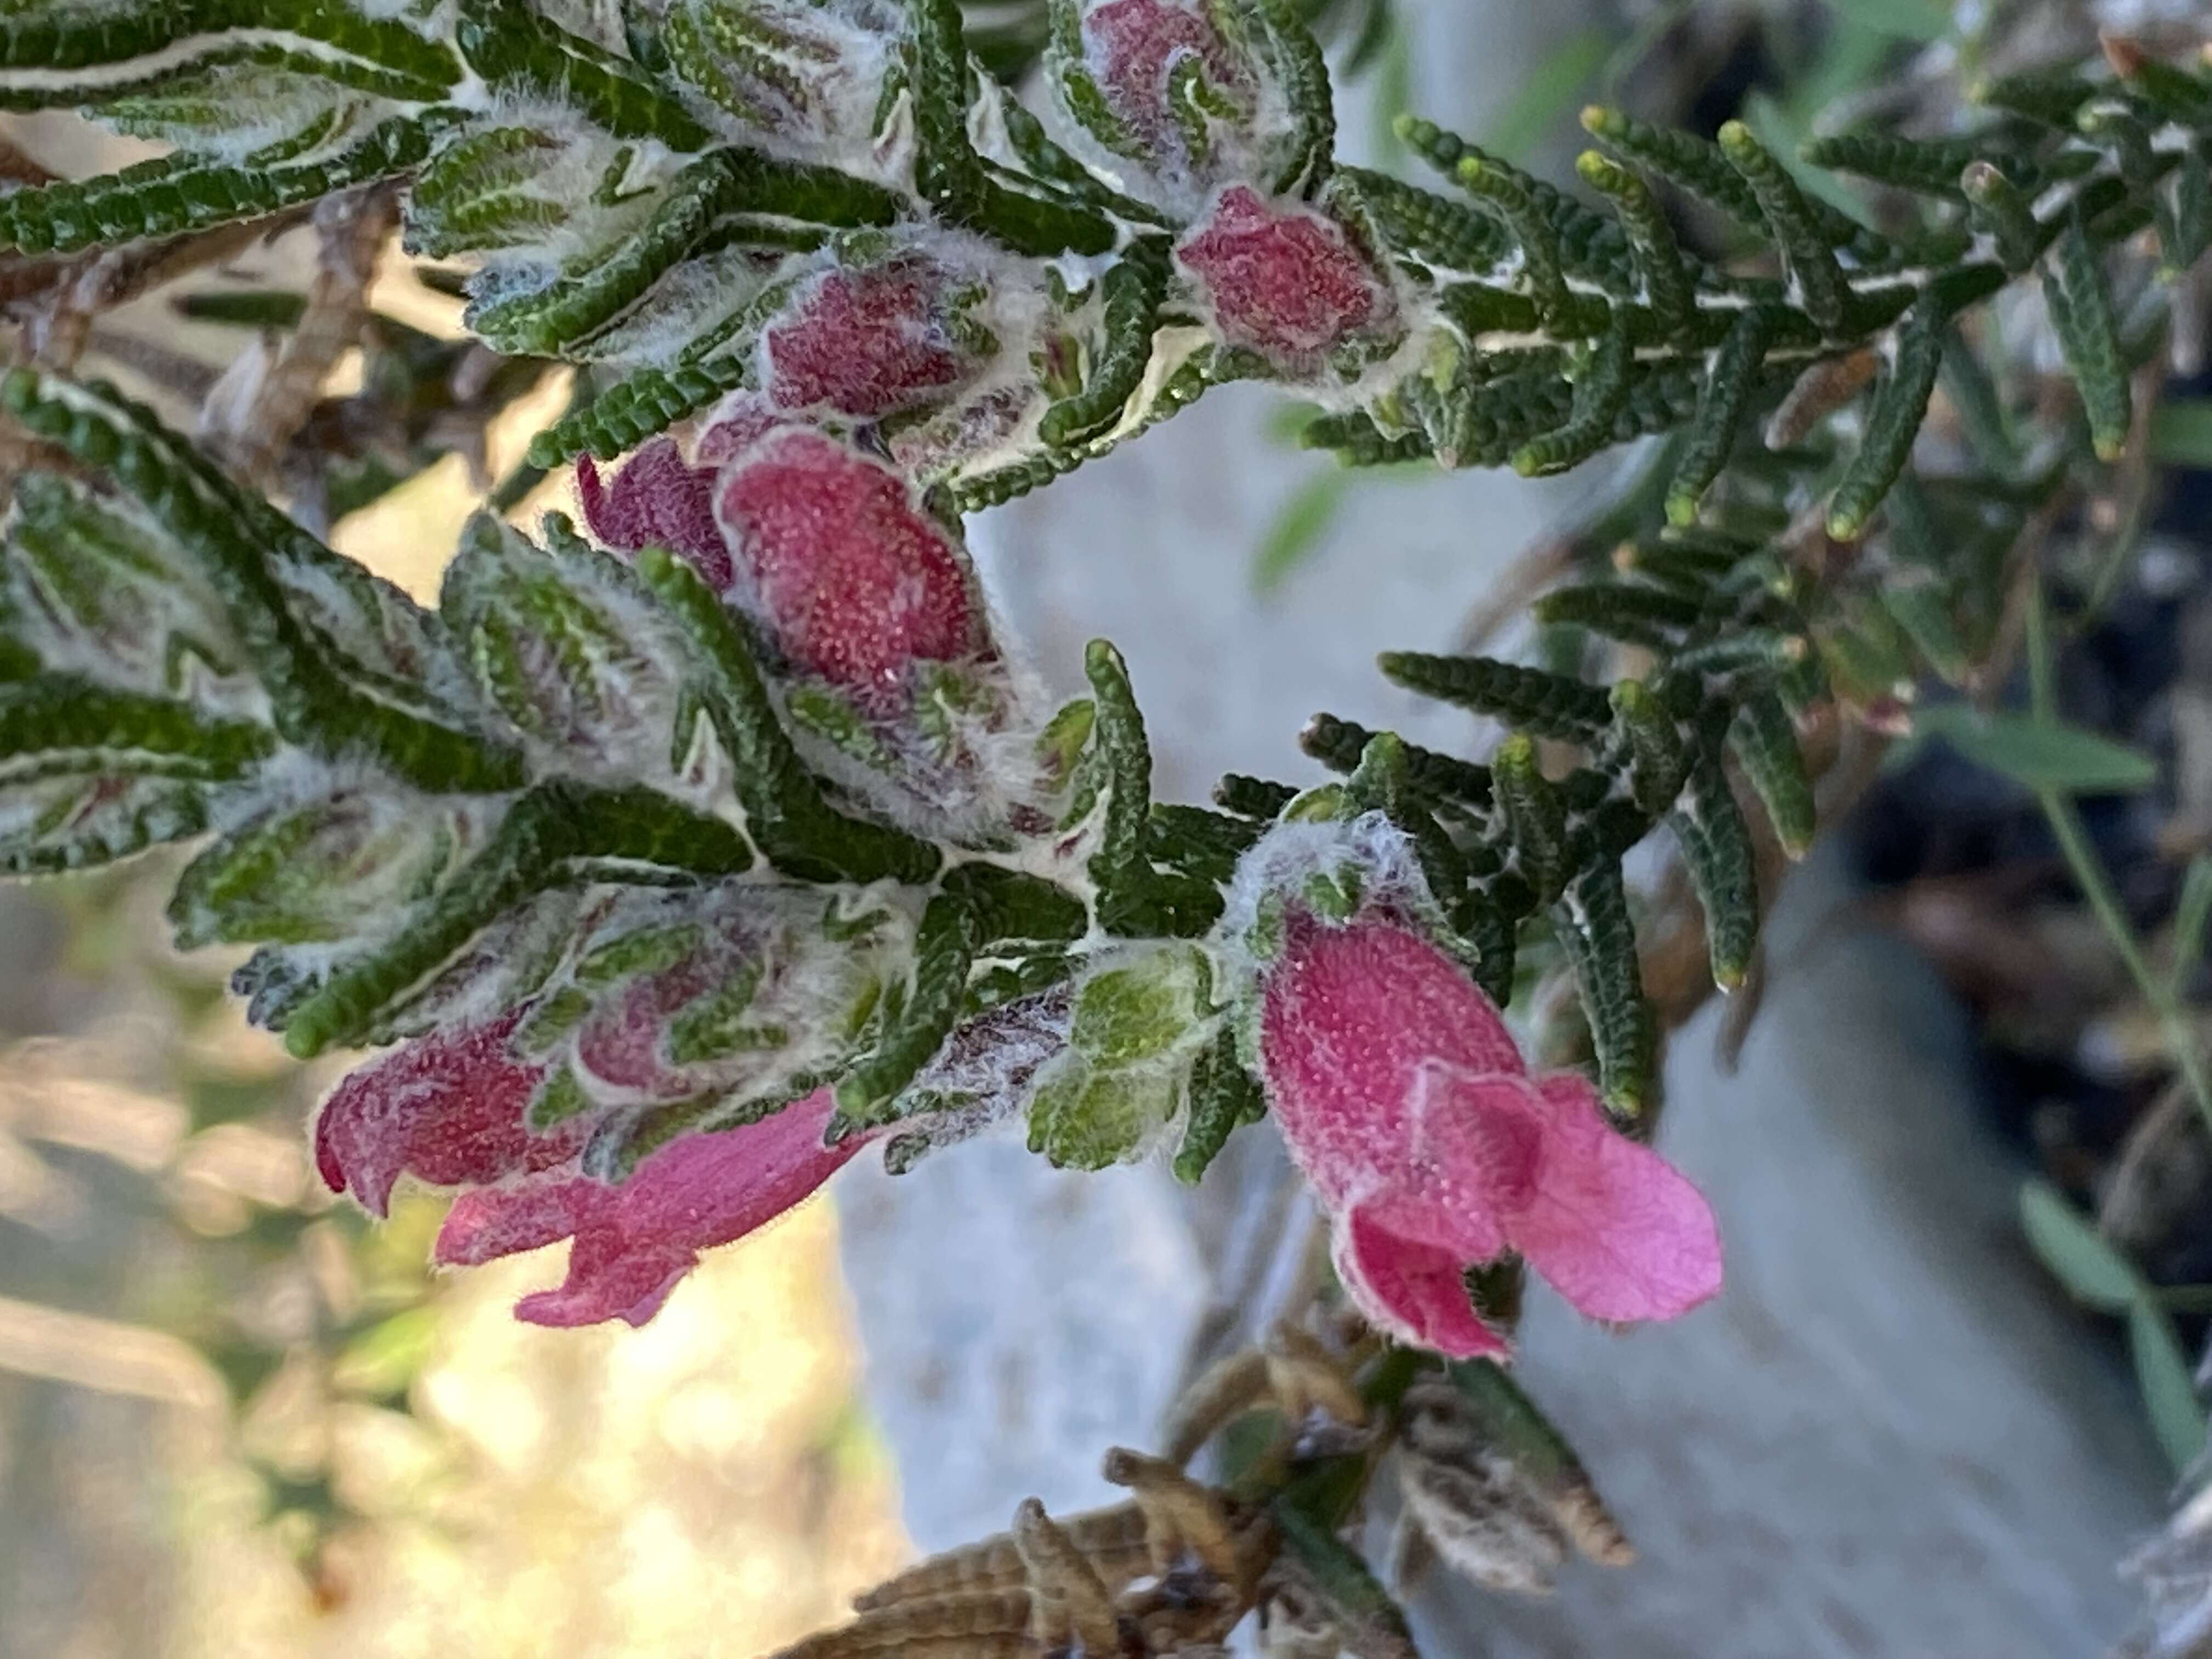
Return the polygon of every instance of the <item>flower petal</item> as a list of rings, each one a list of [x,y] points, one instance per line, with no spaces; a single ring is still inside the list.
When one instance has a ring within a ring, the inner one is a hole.
[[[314,1125],[317,1168],[331,1191],[349,1191],[371,1213],[384,1215],[396,1180],[403,1171],[438,1186],[494,1183],[512,1174],[550,1168],[575,1156],[582,1125],[565,1133],[535,1136],[525,1126],[524,1114],[545,1068],[513,1057],[507,1043],[527,1010],[516,1009],[499,1018],[420,1038],[348,1075],[325,1100]]]
[[[1393,1231],[1388,1224],[1387,1212],[1372,1205],[1355,1205],[1337,1219],[1332,1254],[1340,1281],[1369,1322],[1396,1340],[1458,1358],[1508,1355],[1508,1344],[1476,1316],[1464,1284],[1463,1261],[1449,1249]]]
[[[1296,912],[1288,921],[1283,957],[1267,981],[1262,1024],[1263,1059],[1276,1121],[1301,1168],[1331,1206],[1382,1185],[1400,1186],[1412,1158],[1418,1119],[1438,1067],[1468,1077],[1520,1073],[1522,1060],[1510,1030],[1460,967],[1432,944],[1398,921],[1375,915],[1340,928]]]
[[[644,445],[610,480],[603,481],[591,456],[578,459],[576,478],[581,514],[593,536],[611,548],[633,552],[649,545],[662,545],[683,556],[717,592],[728,589],[733,574],[731,557],[713,514],[713,471],[689,465],[674,440],[660,436]]]
[[[718,514],[735,554],[738,594],[791,665],[842,689],[873,711],[896,710],[907,702],[906,676],[915,663],[974,660],[991,653],[987,619],[966,555],[951,532],[922,507],[910,482],[899,472],[817,432],[793,429],[765,437],[723,468],[717,488]]]
[[[566,1175],[469,1194],[454,1206],[437,1242],[436,1258],[446,1265],[471,1265],[572,1236],[574,1241],[562,1285],[526,1297],[515,1307],[518,1319],[567,1328],[620,1317],[636,1326],[651,1318],[677,1282],[696,1264],[699,1251],[738,1239],[805,1200],[859,1151],[867,1138],[856,1136],[832,1149],[821,1139],[835,1104],[830,1091],[822,1089],[754,1125],[684,1138],[653,1155],[618,1186]]]
[[[1672,1318],[1710,1298],[1722,1287],[1723,1261],[1717,1223],[1703,1194],[1656,1152],[1620,1134],[1606,1121],[1592,1085],[1580,1075],[1560,1073],[1537,1079],[1536,1088],[1551,1111],[1535,1190],[1524,1208],[1506,1218],[1508,1233],[1531,1266],[1579,1310],[1594,1318],[1615,1321]]]
[[[927,257],[912,256],[854,270],[830,270],[811,291],[765,331],[764,347],[770,367],[769,397],[781,410],[804,411],[822,409],[852,416],[878,417],[932,399],[972,374],[980,365],[954,346],[940,317],[957,280],[952,273]]]

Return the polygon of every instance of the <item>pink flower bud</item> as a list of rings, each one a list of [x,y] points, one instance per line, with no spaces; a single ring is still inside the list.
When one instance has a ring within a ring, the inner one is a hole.
[[[582,516],[592,534],[608,547],[629,553],[657,544],[682,556],[718,591],[727,589],[732,574],[729,555],[713,514],[713,468],[689,465],[674,439],[660,436],[642,446],[610,480],[603,481],[592,459],[586,455],[577,461],[577,484]]]
[[[1319,377],[1340,349],[1377,343],[1397,318],[1395,295],[1382,276],[1335,219],[1299,203],[1269,203],[1250,186],[1239,185],[1224,191],[1210,216],[1194,227],[1176,247],[1176,263],[1194,281],[1211,309],[1215,331],[1225,342],[1255,351],[1286,377],[1309,379]]]
[[[872,419],[941,398],[987,367],[985,354],[956,337],[953,314],[963,277],[928,255],[908,251],[870,266],[830,269],[815,279],[763,332],[768,398],[778,410]]]
[[[1372,907],[1339,927],[1295,908],[1285,920],[1282,955],[1264,974],[1261,1059],[1276,1123],[1332,1220],[1334,1258],[1346,1289],[1370,1322],[1398,1339],[1457,1357],[1505,1353],[1506,1342],[1475,1315],[1462,1282],[1463,1270],[1515,1249],[1582,1313],[1607,1321],[1673,1318],[1717,1293],[1723,1268],[1716,1223],[1704,1197],[1658,1154],[1617,1133],[1604,1118],[1593,1087],[1577,1073],[1529,1076],[1510,1033],[1487,997],[1448,956],[1395,914]]]
[[[515,1306],[517,1318],[543,1325],[568,1328],[619,1317],[637,1327],[650,1319],[703,1251],[741,1238],[805,1200],[862,1147],[868,1137],[856,1136],[831,1149],[821,1144],[835,1102],[825,1088],[754,1124],[713,1133],[687,1136],[653,1153],[619,1187],[554,1171],[510,1186],[479,1188],[456,1200],[437,1237],[434,1256],[442,1266],[473,1265],[573,1237],[566,1278],[560,1288],[525,1296]]]
[[[1178,158],[1186,171],[1204,165],[1206,156],[1188,155],[1185,130],[1172,100],[1171,81],[1181,65],[1194,64],[1219,96],[1248,111],[1255,98],[1249,68],[1201,9],[1171,0],[1109,0],[1087,12],[1081,27],[1085,63],[1113,115],[1154,158]]]
[[[899,472],[819,432],[793,430],[773,433],[724,467],[717,483],[716,509],[733,559],[732,595],[761,623],[769,642],[792,670],[832,685],[871,714],[896,714],[910,700],[909,675],[917,664],[970,662],[995,656],[972,570],[953,533],[922,507],[911,485]]]

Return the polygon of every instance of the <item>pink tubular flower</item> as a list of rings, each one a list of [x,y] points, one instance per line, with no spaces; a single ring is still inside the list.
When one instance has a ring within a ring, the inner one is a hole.
[[[525,1111],[547,1068],[514,1058],[508,1045],[524,1015],[519,1008],[494,1020],[417,1040],[346,1077],[325,1101],[315,1122],[314,1146],[318,1171],[332,1192],[346,1192],[378,1217],[386,1214],[393,1186],[403,1171],[439,1186],[477,1184],[551,1167],[574,1159],[581,1145],[577,1133],[533,1136],[525,1126]]]
[[[650,1156],[623,1182],[613,1186],[581,1175],[577,1161],[597,1115],[579,1118],[540,1136],[526,1127],[525,1109],[549,1065],[516,1060],[508,1046],[525,1013],[521,1011],[419,1039],[349,1075],[325,1102],[314,1128],[318,1169],[326,1184],[383,1215],[398,1176],[406,1172],[430,1185],[462,1187],[437,1239],[435,1259],[443,1265],[471,1265],[574,1237],[564,1286],[523,1298],[515,1311],[526,1322],[567,1326],[620,1317],[637,1325],[650,1318],[703,1249],[737,1240],[809,1196],[870,1139],[858,1135],[831,1149],[821,1145],[834,1100],[825,1089],[742,1128],[684,1136]]]
[[[1607,1322],[1673,1318],[1717,1293],[1723,1268],[1716,1224],[1704,1197],[1669,1164],[1609,1127],[1590,1083],[1573,1073],[1531,1077],[1495,1006],[1438,947],[1390,913],[1371,909],[1339,927],[1294,910],[1286,921],[1283,954],[1265,978],[1261,1043],[1271,1104],[1285,1140],[1332,1218],[1334,1259],[1346,1291],[1372,1322],[1398,1339],[1459,1358],[1505,1354],[1507,1344],[1475,1315],[1463,1285],[1463,1269],[1516,1249],[1579,1311]]]
[[[835,1101],[825,1088],[752,1125],[678,1139],[647,1158],[618,1187],[574,1175],[551,1173],[506,1187],[483,1187],[460,1195],[449,1212],[434,1248],[441,1266],[471,1266],[572,1237],[567,1276],[561,1287],[526,1296],[515,1306],[517,1318],[543,1326],[569,1327],[619,1318],[641,1326],[656,1313],[674,1285],[697,1264],[700,1251],[736,1241],[803,1201],[859,1151],[867,1138],[857,1135],[830,1149],[821,1143]]]
[[[577,483],[582,516],[592,534],[610,548],[633,553],[650,544],[663,546],[684,557],[718,591],[728,588],[731,579],[731,561],[713,514],[713,469],[689,465],[674,440],[660,436],[644,445],[610,480],[603,481],[590,456],[578,459]]]
[[[764,331],[769,398],[778,409],[788,411],[824,410],[855,418],[875,418],[939,398],[979,371],[981,363],[954,341],[943,314],[956,280],[952,273],[927,256],[907,255],[856,270],[832,269],[817,279],[810,291]]]
[[[1340,225],[1322,213],[1299,204],[1271,204],[1246,185],[1224,191],[1211,216],[1195,227],[1176,248],[1176,261],[1197,283],[1212,306],[1218,331],[1230,343],[1253,349],[1288,375],[1310,376],[1322,368],[1330,349],[1382,328],[1392,319],[1396,307],[1389,288]]]
[[[872,714],[896,714],[907,701],[906,676],[916,663],[974,661],[992,654],[985,612],[965,556],[951,532],[921,507],[911,485],[899,472],[820,433],[793,429],[770,434],[725,467],[718,481],[716,510],[734,561],[734,595],[751,611],[789,666],[836,687]]]

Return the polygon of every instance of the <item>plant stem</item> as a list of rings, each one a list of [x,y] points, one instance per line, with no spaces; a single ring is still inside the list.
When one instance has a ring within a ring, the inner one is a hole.
[[[2207,1075],[2196,1033],[2172,985],[2152,969],[2070,796],[2057,789],[2045,787],[2034,792],[2069,871],[2157,1021],[2192,1099],[2209,1129],[2212,1127],[2212,1078]],[[2030,568],[2025,643],[2032,711],[2039,720],[2054,718],[2053,666],[2051,656],[2048,623],[2040,571]]]

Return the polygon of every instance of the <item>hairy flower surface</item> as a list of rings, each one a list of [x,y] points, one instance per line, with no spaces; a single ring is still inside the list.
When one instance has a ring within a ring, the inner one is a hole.
[[[1718,1291],[1723,1267],[1716,1224],[1704,1197],[1662,1158],[1609,1127],[1591,1085],[1577,1073],[1531,1076],[1496,1007],[1445,953],[1393,913],[1370,908],[1340,927],[1294,909],[1285,920],[1282,955],[1265,976],[1261,1046],[1274,1119],[1333,1220],[1334,1259],[1346,1289],[1370,1319],[1398,1338],[1456,1357],[1504,1354],[1508,1345],[1474,1313],[1462,1271],[1515,1249],[1582,1313],[1607,1321],[1664,1319],[1683,1313]]]
[[[937,399],[981,370],[985,356],[954,335],[957,275],[926,254],[908,253],[858,269],[830,269],[763,332],[769,398],[781,410],[875,418]]]
[[[619,1317],[638,1325],[650,1317],[703,1249],[735,1241],[804,1200],[868,1141],[860,1135],[830,1149],[821,1143],[833,1102],[824,1089],[738,1128],[683,1135],[645,1158],[618,1184],[585,1176],[578,1161],[597,1116],[578,1116],[539,1134],[526,1127],[526,1113],[553,1063],[518,1058],[513,1050],[526,1011],[519,1009],[500,1018],[421,1038],[349,1075],[325,1103],[315,1128],[317,1164],[325,1183],[382,1215],[401,1173],[434,1186],[461,1188],[436,1242],[435,1260],[447,1266],[471,1265],[574,1237],[566,1284],[521,1300],[518,1318],[563,1327]],[[650,1068],[653,1049],[636,1039],[659,1020],[616,1018],[598,1034],[603,1064]]]
[[[660,545],[684,556],[717,592],[729,588],[733,568],[713,512],[713,469],[688,464],[675,440],[662,436],[645,444],[610,478],[603,479],[591,457],[579,458],[576,476],[580,504],[586,525],[596,538],[611,548],[633,553],[649,545]]]
[[[908,674],[915,664],[969,661],[992,653],[981,599],[965,555],[946,527],[923,508],[902,474],[823,434],[792,430],[772,434],[726,465],[716,483],[716,509],[734,560],[734,592],[792,668],[837,687],[873,714],[893,711],[904,701]]]
[[[1195,281],[1211,307],[1217,331],[1228,342],[1255,351],[1286,376],[1311,378],[1327,367],[1333,353],[1374,335],[1394,319],[1396,307],[1391,289],[1339,222],[1302,204],[1271,203],[1250,186],[1239,185],[1224,191],[1210,216],[1193,228],[1176,247],[1176,262]]]
[[[486,1184],[570,1162],[581,1146],[576,1132],[538,1137],[526,1127],[525,1114],[546,1067],[516,1057],[510,1047],[525,1012],[518,1008],[494,1019],[447,1030],[415,1041],[348,1076],[325,1102],[315,1123],[314,1146],[318,1171],[331,1191],[348,1193],[373,1214],[384,1216],[398,1179],[404,1172],[434,1187]]]
[[[825,1088],[752,1125],[678,1139],[647,1158],[619,1186],[562,1171],[465,1193],[454,1202],[437,1237],[434,1256],[443,1266],[471,1266],[571,1237],[574,1241],[563,1285],[522,1297],[515,1306],[516,1317],[541,1325],[568,1327],[619,1318],[641,1326],[656,1313],[677,1283],[698,1264],[699,1252],[740,1239],[805,1200],[868,1142],[863,1135],[826,1148],[822,1138],[835,1103]]]

